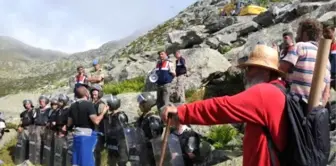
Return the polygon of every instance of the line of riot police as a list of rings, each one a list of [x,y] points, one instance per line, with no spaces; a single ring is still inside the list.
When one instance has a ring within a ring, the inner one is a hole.
[[[63,94],[59,95],[57,99],[56,98],[50,99],[42,94],[39,99],[39,108],[34,108],[31,100],[24,100],[23,103],[25,110],[20,114],[21,120],[18,130],[18,141],[15,152],[15,164],[20,164],[28,160],[32,163],[51,166],[65,166],[72,165],[73,137],[73,132],[75,128],[81,127],[86,123],[90,125],[84,127],[90,128],[95,131],[101,133],[98,137],[97,142],[94,146],[94,153],[95,165],[123,166],[129,163],[135,166],[153,166],[158,165],[161,155],[162,134],[165,126],[156,112],[152,110],[156,103],[156,99],[151,93],[147,92],[142,93],[138,96],[137,101],[142,114],[135,123],[129,123],[128,117],[125,112],[118,110],[122,103],[115,95],[104,95],[101,87],[97,86],[93,86],[88,90],[89,96],[83,95],[78,100],[69,106],[69,97]],[[200,138],[198,134],[185,125],[175,124],[176,128],[172,132],[169,137],[167,151],[165,159],[165,165],[183,166],[184,165],[193,165],[197,163],[202,163],[200,153]],[[101,163],[101,152],[106,148],[108,155],[107,163]],[[93,114],[88,108],[88,104],[80,106],[79,103],[88,103],[82,100],[89,99],[95,111]],[[46,107],[50,103],[51,108]]]

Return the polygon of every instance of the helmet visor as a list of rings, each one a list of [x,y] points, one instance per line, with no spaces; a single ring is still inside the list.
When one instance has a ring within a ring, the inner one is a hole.
[[[146,99],[142,96],[144,95],[140,94],[137,99],[137,102],[140,104],[146,101]]]

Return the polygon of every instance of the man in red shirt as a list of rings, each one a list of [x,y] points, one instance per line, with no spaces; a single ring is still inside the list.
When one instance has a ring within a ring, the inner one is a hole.
[[[246,86],[246,90],[233,96],[217,97],[201,101],[197,101],[193,103],[185,104],[178,107],[170,106],[165,107],[162,116],[163,120],[167,120],[168,112],[178,117],[180,123],[185,124],[213,125],[217,124],[236,123],[242,123],[246,122],[245,134],[243,144],[243,166],[266,166],[271,165],[270,157],[267,144],[267,139],[263,131],[263,126],[267,127],[277,148],[282,152],[286,146],[287,128],[287,117],[285,113],[285,96],[281,90],[273,84],[278,84],[284,86],[284,82],[280,81],[279,76],[283,73],[278,69],[279,61],[278,52],[274,49],[265,45],[257,45],[250,55],[247,61],[238,66],[245,70]]]

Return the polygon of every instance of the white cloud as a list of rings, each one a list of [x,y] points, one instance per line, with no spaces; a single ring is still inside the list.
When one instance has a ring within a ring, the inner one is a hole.
[[[4,25],[0,27],[0,35],[11,36],[28,44],[38,47],[49,49],[54,49],[66,52],[76,52],[99,47],[103,43],[125,37],[137,30],[157,24],[173,16],[196,0],[144,0],[140,1],[136,0],[102,0],[98,1],[84,0],[19,0],[0,0],[0,21]]]

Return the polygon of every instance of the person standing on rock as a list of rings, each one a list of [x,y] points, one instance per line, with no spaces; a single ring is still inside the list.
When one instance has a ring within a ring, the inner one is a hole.
[[[182,57],[179,51],[176,51],[175,55],[176,59],[176,71],[175,69],[177,81],[176,84],[177,97],[178,97],[180,102],[183,103],[185,102],[185,83],[187,70],[186,65],[185,59]]]
[[[91,73],[90,77],[87,78],[87,80],[90,84],[90,86],[92,86],[96,84],[100,85],[102,88],[104,85],[104,75],[102,69],[100,67],[99,63],[97,59],[95,59],[92,64],[94,68],[91,72],[90,75]]]
[[[283,42],[280,47],[281,47],[280,50],[280,60],[284,58],[288,53],[294,50],[294,46],[295,46],[294,40],[293,33],[289,32],[284,32],[282,36],[283,36]]]
[[[246,123],[245,136],[243,142],[243,166],[267,166],[271,165],[271,161],[268,149],[267,139],[263,130],[264,125],[270,130],[270,134],[276,147],[282,152],[285,148],[286,144],[288,120],[285,110],[286,97],[280,89],[273,84],[284,87],[285,82],[279,79],[282,73],[278,68],[279,64],[279,59],[278,52],[274,49],[265,45],[257,45],[250,55],[248,60],[244,63],[238,64],[240,68],[244,69],[246,81],[246,90],[238,94],[231,96],[216,97],[209,99],[181,105],[177,107],[173,106],[166,106],[162,114],[162,119],[166,121],[169,113],[177,117],[181,124],[218,125],[216,124],[239,123]]]
[[[320,23],[315,19],[306,19],[299,23],[299,27],[297,31],[297,36],[296,40],[297,42],[293,50],[287,53],[286,57],[283,57],[280,63],[280,69],[285,73],[287,73],[287,80],[290,84],[289,86],[291,92],[300,97],[307,103],[309,97],[312,80],[315,63],[317,57],[318,43],[322,34],[322,27]],[[325,106],[328,101],[330,93],[330,63],[328,63],[324,81],[324,89],[323,93],[321,97],[321,105]]]
[[[168,56],[165,51],[159,51],[158,54],[160,59],[157,64],[155,69],[158,76],[157,85],[157,105],[158,109],[167,104],[170,102],[170,85],[176,75],[175,70],[172,68],[174,67],[170,60],[169,61]]]
[[[86,86],[87,88],[88,81],[87,83],[88,79],[87,81],[87,75],[85,74],[85,70],[83,66],[78,66],[77,69],[78,74],[75,76],[75,80],[74,91],[75,97],[73,98],[77,99],[78,97],[76,89],[81,86]]]

